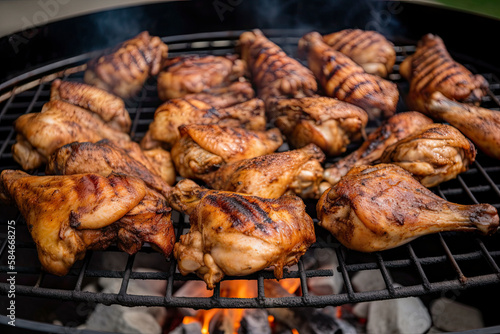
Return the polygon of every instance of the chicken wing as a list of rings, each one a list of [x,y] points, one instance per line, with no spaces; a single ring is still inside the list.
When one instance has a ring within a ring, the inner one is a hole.
[[[16,142],[12,148],[13,158],[17,162],[26,170],[37,168],[46,163],[51,154],[57,149],[62,146],[77,141],[83,141],[96,142],[102,139],[106,138],[116,142],[125,142],[130,141],[130,137],[126,134],[112,128],[86,110],[74,105],[58,100],[54,100],[44,104],[41,113],[31,113],[20,116],[14,123],[14,127],[17,133]]]
[[[500,159],[500,112],[480,107],[472,106],[454,101],[447,98],[439,92],[435,92],[427,102],[426,108],[431,116],[445,121],[457,128],[463,133],[482,151],[493,158]]]
[[[181,134],[181,138],[174,146],[171,151],[172,156],[176,170],[182,177],[191,178],[197,178],[200,174],[204,174],[216,170],[223,164],[251,158],[272,153],[282,145],[283,141],[280,131],[275,128],[265,131],[251,131],[240,128],[236,128],[222,127],[218,125],[192,125],[184,125],[179,128]]]
[[[266,198],[277,198],[285,194],[295,194],[305,198],[320,198],[319,184],[322,180],[323,169],[321,165],[325,157],[322,151],[312,143],[300,149],[265,155],[224,165],[214,172],[199,176],[212,189],[238,192]]]
[[[305,98],[285,99],[279,100],[276,105],[276,109],[279,115],[276,120],[275,124],[287,138],[287,142],[292,146],[298,148],[303,147],[311,143],[315,144],[326,154],[330,156],[334,156],[345,152],[347,146],[352,141],[360,139],[368,120],[368,116],[364,110],[356,106],[332,98],[324,97],[303,97]]]
[[[268,99],[279,97],[301,97],[314,95],[317,89],[317,85],[316,80],[310,70],[294,59],[288,56],[279,46],[267,39],[260,30],[252,30],[244,33],[240,35],[239,42],[241,50],[241,58],[247,63],[249,71],[251,75],[252,81],[257,88],[258,96],[267,102]]]
[[[243,76],[246,70],[245,63],[235,55],[219,56],[209,55],[205,56],[193,55],[186,55],[167,59],[163,64],[163,68],[158,75],[158,94],[161,100],[165,100],[175,98],[179,98],[192,93],[199,93],[212,88],[227,85]]]
[[[407,137],[398,141],[390,146],[386,148],[380,159],[381,163],[391,163],[401,167],[409,172],[426,187],[432,187],[454,178],[459,174],[467,170],[471,164],[475,161],[476,151],[474,145],[459,131],[450,125],[434,123],[429,125]]]
[[[384,117],[390,117],[395,113],[399,97],[399,93],[396,84],[371,74],[366,73],[361,66],[358,65],[348,57],[342,53],[333,49],[324,43],[322,36],[316,32],[311,32],[302,37],[299,41],[299,53],[307,59],[309,67],[315,75],[327,96],[338,98],[338,99],[358,106],[364,109],[368,114],[371,119],[378,118],[382,112]]]
[[[278,279],[283,277],[283,267],[296,264],[300,258],[315,241],[313,220],[306,214],[304,202],[296,196],[285,196],[275,199],[266,199],[237,193],[203,189],[190,180],[182,180],[174,187],[170,200],[173,207],[189,215],[191,228],[188,234],[182,235],[174,247],[174,255],[178,262],[179,271],[184,275],[194,272],[207,283],[207,288],[212,289],[225,275],[240,276],[247,275],[274,265],[274,274]]]
[[[167,58],[168,50],[167,45],[163,43],[159,37],[151,36],[146,30],[135,37],[124,42],[117,46],[109,53],[88,62],[86,71],[84,77],[85,82],[113,93],[123,98],[128,98],[138,93],[149,76],[154,76],[158,74],[161,68],[161,63]]]
[[[408,95],[406,99],[407,105],[412,109],[423,112],[426,112],[425,104],[433,92],[439,91],[445,96],[450,99],[467,103],[478,104],[483,96],[487,94],[488,82],[480,75],[474,75],[462,65],[453,60],[446,48],[442,39],[436,35],[426,34],[418,43],[416,51],[413,55],[408,56],[400,65],[400,74],[410,82],[410,86]]]
[[[383,122],[381,126],[371,133],[359,148],[335,163],[331,167],[325,168],[324,175],[324,179],[332,185],[336,184],[352,167],[363,165],[369,165],[378,160],[382,155],[385,149],[389,146],[423,128],[428,125],[434,123],[431,119],[424,115],[418,112],[404,112],[395,114]]]
[[[64,81],[57,79],[52,82],[50,100],[59,100],[70,103],[88,110],[96,114],[109,126],[117,130],[127,133],[130,131],[131,121],[129,114],[122,99],[99,88],[81,83],[75,82]]]
[[[46,174],[64,175],[68,175],[90,173],[95,173],[106,176],[113,172],[133,176],[141,179],[150,187],[161,193],[166,195],[170,189],[168,183],[163,180],[160,174],[144,155],[142,153],[142,159],[136,159],[120,147],[108,140],[102,140],[96,143],[86,142],[76,142],[65,145],[58,149],[51,155],[46,168]]]
[[[319,225],[327,229],[346,247],[357,251],[370,252],[385,250],[402,245],[420,236],[445,231],[476,231],[485,235],[493,234],[499,227],[499,219],[497,210],[489,204],[461,205],[446,201],[424,187],[405,170],[392,164],[380,164],[373,166],[361,166],[355,167],[333,187],[323,193],[317,205]]]
[[[323,36],[324,42],[335,50],[341,52],[350,58],[364,68],[365,72],[383,77],[387,77],[392,72],[396,59],[396,53],[393,44],[389,41],[381,34],[375,31],[367,31],[359,29],[346,29]]]

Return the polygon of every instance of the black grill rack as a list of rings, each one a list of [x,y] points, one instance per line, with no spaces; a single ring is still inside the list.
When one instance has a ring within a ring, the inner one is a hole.
[[[176,269],[176,263],[172,256],[164,261],[160,271],[140,272],[134,269],[137,258],[158,256],[147,243],[136,255],[126,256],[121,269],[113,270],[94,264],[94,259],[104,253],[120,252],[115,246],[101,252],[88,252],[84,260],[77,262],[66,277],[58,277],[42,272],[36,257],[36,249],[22,217],[14,207],[3,205],[0,232],[0,293],[5,301],[9,288],[6,278],[12,270],[7,267],[8,252],[7,225],[8,220],[16,220],[16,294],[39,298],[136,306],[188,307],[197,309],[230,308],[319,307],[394,298],[442,294],[450,290],[461,291],[483,286],[498,286],[500,282],[500,238],[498,233],[490,237],[482,237],[467,233],[446,232],[422,237],[394,250],[365,254],[346,249],[324,229],[316,227],[317,241],[295,267],[285,272],[284,279],[300,278],[300,294],[292,297],[276,298],[265,297],[264,281],[274,277],[271,271],[263,271],[246,277],[225,277],[224,280],[251,280],[257,284],[258,296],[250,298],[233,298],[221,297],[220,285],[216,286],[211,297],[174,297],[175,290],[186,281],[199,280],[195,275],[182,276]],[[39,112],[43,104],[49,100],[50,82],[57,76],[70,80],[82,81],[81,65],[97,53],[89,53],[50,65],[2,84],[0,96],[0,169],[19,169],[10,150],[15,138],[12,122],[23,113]],[[462,204],[489,203],[500,210],[500,163],[479,153],[476,161],[466,173],[433,189],[440,196],[450,201]],[[216,32],[164,37],[171,56],[192,53],[221,55],[234,52],[238,37],[243,31]],[[160,101],[156,95],[155,80],[149,80],[137,98],[125,102],[133,120],[132,137],[138,141],[144,135]],[[330,277],[341,274],[344,281],[344,291],[334,295],[312,295],[308,289],[308,280],[313,277]],[[356,292],[351,281],[354,274],[365,270],[379,270],[385,282],[386,288],[374,291]],[[500,81],[497,74],[481,68],[480,64],[462,61],[469,69],[486,77],[490,84],[491,94],[483,99],[483,107],[499,110]],[[167,280],[167,288],[164,296],[134,295],[126,291],[131,280]],[[265,34],[282,47],[288,54],[295,55],[297,42],[306,31],[296,30],[264,30]],[[316,269],[307,265],[314,254],[323,249],[334,249],[340,263],[336,270]],[[118,293],[91,292],[84,289],[86,283],[101,277],[121,279],[121,287]],[[398,66],[405,56],[415,51],[415,43],[399,44],[394,40],[397,53],[397,64],[391,77],[404,91],[406,83],[397,74]],[[188,218],[175,211],[173,217],[177,238],[189,229]],[[314,217],[314,203],[307,202],[309,213]],[[466,59],[457,54],[452,54],[456,60]],[[44,170],[33,170],[32,174],[42,174]],[[355,149],[357,145],[350,145],[349,150]],[[6,317],[2,315],[2,322],[6,323]],[[401,276],[406,277],[402,286]]]

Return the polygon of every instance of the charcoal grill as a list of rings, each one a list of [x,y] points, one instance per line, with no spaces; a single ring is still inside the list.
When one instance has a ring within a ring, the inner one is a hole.
[[[414,296],[420,296],[425,301],[427,297],[451,294],[481,309],[487,326],[499,326],[494,310],[485,309],[479,301],[500,295],[500,234],[482,238],[473,234],[449,232],[426,236],[393,250],[364,254],[346,249],[324,229],[316,227],[317,241],[294,269],[286,271],[283,279],[300,278],[301,295],[292,297],[270,298],[264,295],[264,280],[274,278],[270,270],[243,277],[225,277],[224,280],[253,280],[258,288],[258,296],[251,298],[233,298],[221,297],[219,284],[215,288],[211,297],[174,297],[175,290],[186,281],[199,280],[195,275],[182,276],[176,269],[175,258],[166,259],[160,271],[140,272],[133,268],[138,258],[145,256],[158,256],[147,243],[136,255],[126,256],[121,269],[111,270],[95,263],[102,253],[120,252],[115,246],[101,252],[88,252],[84,260],[77,262],[66,277],[58,277],[42,272],[36,257],[36,249],[22,217],[14,207],[3,205],[0,226],[0,305],[6,305],[9,288],[6,278],[15,270],[16,280],[16,297],[19,301],[54,300],[58,302],[87,302],[133,306],[187,307],[197,309],[234,308],[318,307]],[[349,16],[353,21],[328,24],[324,13],[318,13],[319,21],[303,18],[308,23],[298,27],[296,18],[279,24],[280,28],[270,28],[268,23],[261,23],[262,31],[288,53],[295,56],[297,42],[303,34],[314,29],[325,33],[350,26],[365,27],[383,10],[391,14],[390,21],[383,25],[384,33],[394,42],[397,53],[395,72],[391,77],[404,92],[406,84],[396,72],[404,57],[414,52],[417,39],[427,32],[433,32],[443,37],[453,57],[475,73],[482,74],[490,83],[490,94],[483,99],[482,106],[496,110],[500,110],[500,69],[492,60],[491,44],[481,44],[478,48],[468,49],[453,36],[463,29],[457,21],[467,19],[475,30],[474,22],[481,21],[482,26],[500,27],[500,22],[467,14],[402,2],[400,9],[391,11],[392,2],[378,2],[363,9],[363,15]],[[16,137],[11,123],[22,114],[39,111],[44,103],[49,100],[50,82],[56,77],[81,82],[83,78],[82,66],[101,51],[91,51],[75,55],[61,51],[65,58],[8,77],[0,86],[0,169],[20,169],[12,158],[11,147]],[[239,4],[230,12],[226,12],[227,18],[215,24],[207,24],[207,31],[190,33],[193,27],[184,27],[174,34],[162,34],[154,30],[162,27],[153,25],[152,34],[160,35],[169,48],[169,55],[173,56],[191,53],[222,55],[233,52],[239,35],[248,29],[256,27],[254,19],[247,18],[239,25],[235,23],[247,12],[246,4]],[[476,161],[466,173],[433,189],[440,196],[450,201],[463,204],[489,203],[500,210],[500,162],[479,153]],[[156,81],[150,78],[137,98],[125,102],[133,120],[132,137],[138,140],[144,135],[160,102],[156,95]],[[319,296],[309,293],[307,281],[313,277],[329,277],[340,274],[345,281],[343,293]],[[356,293],[351,280],[354,273],[371,269],[380,271],[386,284],[386,289]],[[126,292],[131,280],[167,280],[167,287],[165,296],[136,295]],[[317,251],[325,248],[334,249],[340,263],[336,270],[308,269],[307,259]],[[107,293],[84,291],[85,283],[100,277],[119,278],[122,285],[118,293]],[[16,268],[7,267],[8,252],[7,224],[11,220],[16,220]],[[22,318],[22,310],[17,307],[17,326],[49,332],[63,332],[65,328],[36,322]],[[177,238],[189,229],[188,218],[175,211],[173,217]],[[175,2],[159,7],[174,9],[185,15],[189,10],[200,11],[198,2],[179,4]],[[299,2],[285,11],[297,14],[303,9],[311,16],[311,5]],[[449,29],[431,19],[445,14],[456,29]],[[308,202],[308,212],[315,218],[315,202]],[[401,276],[408,278],[403,286],[395,284]],[[423,24],[415,18],[424,14],[428,17]],[[1,314],[0,323],[6,325],[8,318]],[[33,170],[32,174],[42,174],[43,170]],[[354,144],[349,147],[349,152],[356,148]],[[400,103],[399,110],[404,110],[404,104]],[[254,14],[259,8],[251,8]],[[155,11],[148,7],[147,12]],[[218,25],[224,29],[215,29]]]

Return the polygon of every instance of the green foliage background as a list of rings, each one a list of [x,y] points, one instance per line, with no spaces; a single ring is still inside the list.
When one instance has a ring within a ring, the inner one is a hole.
[[[447,6],[463,10],[470,11],[481,14],[494,17],[496,18],[500,18],[500,0],[437,0],[437,2],[441,3]]]

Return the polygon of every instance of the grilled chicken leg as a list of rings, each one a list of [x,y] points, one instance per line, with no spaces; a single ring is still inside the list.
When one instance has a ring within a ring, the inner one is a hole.
[[[426,108],[431,116],[445,121],[457,128],[463,133],[482,151],[493,158],[500,159],[500,112],[480,107],[472,106],[450,100],[440,93],[436,91],[431,97],[426,104]]]
[[[171,193],[170,202],[173,207],[189,215],[191,228],[188,234],[182,235],[174,247],[174,255],[178,262],[179,270],[182,274],[195,273],[207,283],[207,288],[212,289],[225,275],[240,276],[247,275],[274,265],[274,274],[278,279],[283,277],[283,267],[295,264],[315,240],[313,220],[305,213],[305,206],[301,199],[295,196],[285,196],[275,199],[266,199],[237,193],[204,189],[196,185],[192,180],[180,180]]]
[[[390,117],[395,113],[399,97],[399,93],[397,87],[394,83],[371,74],[366,73],[362,67],[358,65],[348,57],[342,53],[331,48],[324,42],[322,36],[316,32],[311,32],[302,37],[299,42],[299,53],[307,59],[309,67],[315,75],[327,96],[338,98],[338,99],[358,106],[364,109],[368,114],[371,119],[378,118],[382,112],[384,117]]]
[[[488,204],[466,205],[455,204],[442,199],[423,186],[406,171],[396,165],[381,164],[373,166],[363,166],[355,167],[333,187],[323,193],[317,205],[319,225],[327,229],[346,247],[357,251],[370,252],[385,250],[402,245],[420,236],[445,231],[476,231],[485,235],[493,234],[499,226],[499,217],[496,209]]]
[[[418,112],[405,112],[396,114],[384,121],[382,125],[370,134],[360,147],[355,151],[341,159],[331,166],[325,169],[324,174],[324,179],[334,186],[352,167],[363,165],[370,165],[381,157],[385,149],[389,146],[419,130],[428,125],[434,123],[431,119]]]
[[[297,148],[300,148],[312,143],[316,145],[326,154],[332,156],[338,155],[345,152],[347,145],[352,141],[360,139],[368,120],[368,116],[364,110],[351,104],[340,101],[336,99],[325,97],[303,97],[305,98],[283,99],[278,100],[275,108],[280,116],[277,117],[275,124],[287,138],[288,143]]]
[[[267,131],[251,131],[239,128],[233,128],[223,127],[216,125],[184,125],[179,128],[181,134],[181,138],[174,146],[171,151],[172,157],[177,171],[182,177],[191,178],[196,178],[203,174],[213,171],[217,169],[224,164],[250,158],[272,153],[280,147],[283,142],[281,134],[279,130],[275,128]]]
[[[408,56],[400,65],[400,74],[410,82],[409,92],[406,100],[409,107],[417,111],[426,112],[425,105],[431,94],[437,91],[441,93],[448,98],[454,100],[467,103],[478,104],[483,96],[487,94],[488,84],[485,78],[480,75],[474,75],[462,65],[454,61],[448,52],[442,39],[436,35],[426,34],[418,43],[416,51],[413,55]]]
[[[396,53],[394,49],[394,45],[390,42],[381,34],[375,31],[367,31],[359,29],[346,29],[323,36],[323,41],[336,51],[341,52],[350,58],[364,68],[365,72],[383,77],[387,77],[392,72],[396,59]]]
[[[319,198],[320,193],[319,185],[322,180],[323,169],[321,163],[325,157],[321,150],[312,143],[300,149],[284,152],[270,154],[226,164],[214,172],[199,176],[211,189],[231,191],[267,198],[277,198],[286,193],[296,194],[304,198]]]
[[[459,174],[467,170],[470,164],[474,162],[476,154],[475,146],[459,131],[450,125],[434,123],[425,127],[422,129],[386,148],[380,159],[381,163],[391,163],[400,166],[409,172],[426,187],[433,187],[443,182],[454,178]]]

